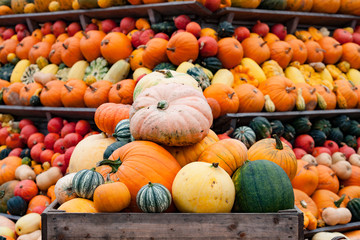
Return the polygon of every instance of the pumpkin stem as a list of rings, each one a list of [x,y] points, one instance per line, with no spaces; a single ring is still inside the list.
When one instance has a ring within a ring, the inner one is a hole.
[[[19,43],[18,45],[22,47],[23,47],[23,43]]]
[[[286,89],[285,89],[287,93],[290,93],[291,91],[296,89],[296,87],[286,87]]]
[[[344,200],[346,195],[344,193],[339,200],[335,201],[334,202],[335,206],[338,208],[339,208],[341,204]]]
[[[259,91],[255,88],[254,87],[253,92],[257,94],[258,92]]]
[[[27,93],[29,90],[29,89],[26,85],[24,88]]]
[[[212,167],[217,168],[219,165],[219,163],[212,163]]]
[[[340,240],[347,239],[345,237],[341,236],[337,236],[330,239],[333,240]]]
[[[200,44],[199,50],[202,50],[205,44],[202,40]]]
[[[107,39],[106,39],[101,42],[101,46],[109,44],[109,40]]]
[[[232,99],[233,95],[234,97],[235,92],[230,93],[232,94],[228,94],[229,99]]]
[[[172,78],[173,77],[172,73],[168,70],[159,70],[157,71],[165,75],[165,78]]]
[[[1,47],[0,45],[0,50],[4,49],[5,46],[3,44]]]
[[[165,100],[160,100],[157,105],[157,108],[162,110],[166,110],[168,107],[168,102]]]
[[[0,192],[0,199],[2,199],[5,195],[5,191],[3,190],[1,191]]]
[[[315,49],[317,53],[320,52],[324,52],[325,54],[326,50],[319,48],[317,48]]]
[[[342,45],[339,43],[337,44],[332,45],[335,47],[333,48],[336,48]]]
[[[64,85],[66,89],[70,92],[72,91],[73,87],[69,86],[65,84],[66,85]]]
[[[97,90],[97,88],[96,88],[91,85],[88,87],[94,92],[98,91]]]
[[[275,133],[273,136],[274,139],[275,137],[276,143],[276,149],[281,150],[283,150],[283,144],[280,139]]]
[[[62,43],[63,48],[67,50],[68,48],[68,46],[63,43],[63,45]]]
[[[119,89],[120,91],[121,85],[121,84],[117,84],[116,87],[117,92]]]
[[[110,178],[110,173],[108,173],[106,177],[106,183],[112,183],[113,182]]]
[[[291,51],[291,47],[289,47],[289,48],[285,50],[285,54],[287,54]]]
[[[175,48],[167,48],[168,52],[169,51],[175,52]]]
[[[85,31],[82,31],[82,33],[85,37],[87,39],[91,38],[90,37]]]
[[[111,171],[110,173],[116,173],[118,169],[122,164],[121,160],[120,159],[119,157],[118,159],[114,161],[112,160],[107,160],[107,159],[100,161],[96,164],[97,167],[105,165],[110,166],[112,170]]]
[[[265,41],[259,45],[261,46],[259,47],[262,47],[267,44],[267,41]]]
[[[303,208],[307,208],[308,205],[305,200],[301,200],[300,203]]]
[[[48,91],[49,90],[47,86],[45,84],[44,89]]]
[[[312,166],[317,166],[317,164],[313,163],[309,163],[303,167],[307,170]]]
[[[38,45],[34,45],[33,48],[38,49],[40,47]]]
[[[148,185],[149,187],[153,187],[153,183],[150,181],[149,180]]]
[[[316,88],[313,88],[309,90],[310,94],[314,94],[316,92]]]

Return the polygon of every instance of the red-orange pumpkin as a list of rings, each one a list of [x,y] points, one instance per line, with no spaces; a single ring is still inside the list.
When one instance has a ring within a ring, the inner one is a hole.
[[[101,42],[103,38],[104,38],[106,34],[102,31],[92,30],[85,33],[84,34],[80,41],[80,49],[82,54],[88,62],[90,62],[101,56],[100,47]]]
[[[49,82],[43,87],[43,89],[40,95],[40,101],[43,106],[56,107],[62,107],[63,105],[61,101],[61,89],[63,88],[64,84],[65,83],[59,80],[54,80]]]
[[[133,50],[130,39],[124,34],[123,33],[115,32],[111,32],[104,37],[100,45],[101,45],[100,50],[102,55],[109,63],[113,64],[119,60],[128,58]]]
[[[244,57],[250,58],[252,59],[260,65],[262,63],[270,58],[270,51],[269,47],[265,41],[260,37],[249,37],[242,41],[242,45],[244,52]]]
[[[265,102],[264,96],[262,92],[254,86],[250,84],[242,84],[234,88],[235,91],[239,99],[239,105],[238,112],[261,112],[264,106]]]
[[[238,111],[239,105],[239,99],[235,91],[230,87],[224,84],[220,83],[216,83],[211,85],[205,89],[203,93],[206,98],[212,98],[216,100],[219,104],[221,109],[220,116],[224,115],[227,113],[235,113]]]
[[[229,38],[224,38],[219,41],[218,43],[218,47],[217,58],[222,62],[223,66],[224,67],[229,69],[234,67],[240,64],[243,57],[243,49],[239,41],[234,38],[227,37]]]
[[[186,32],[180,32],[171,37],[167,45],[167,55],[169,59],[172,63],[176,65],[180,65],[183,61],[184,62],[191,60],[194,62],[197,58],[199,53],[199,49],[197,40],[193,34]]]
[[[293,56],[291,61],[297,61],[301,64],[304,64],[307,58],[308,53],[305,45],[304,42],[298,39],[292,39],[288,41],[293,51]]]
[[[69,37],[71,38],[67,38],[62,44],[61,57],[62,62],[69,67],[71,67],[78,61],[83,59],[83,56],[80,49],[80,39],[76,37]]]
[[[338,62],[342,55],[343,51],[342,45],[335,39],[331,37],[324,37],[319,40],[318,41],[319,44],[321,48],[325,50],[324,55],[324,63],[329,64],[334,64]]]
[[[129,117],[129,112],[131,105],[120,104],[110,103],[104,103],[97,108],[95,113],[94,120],[96,125],[100,130],[109,134],[113,134],[116,126],[118,122],[124,119],[128,119]]]
[[[37,59],[40,57],[48,58],[51,50],[51,44],[47,42],[38,42],[30,49],[28,57],[29,61],[33,64],[35,64]]]
[[[16,54],[18,58],[23,59],[28,59],[29,56],[29,52],[34,45],[40,41],[38,38],[31,36],[27,36],[29,37],[26,37],[17,45],[16,50]]]
[[[134,80],[130,79],[126,79],[119,82],[113,85],[110,90],[108,96],[109,102],[113,103],[132,104],[133,102],[133,95],[134,89],[136,84]]]
[[[313,87],[306,83],[299,83],[295,84],[296,88],[302,88],[302,95],[305,101],[305,110],[313,110],[315,109],[317,105],[317,101],[316,88]]]
[[[360,47],[358,44],[354,43],[346,43],[342,45],[343,49],[343,52],[341,60],[344,61],[346,61],[350,63],[351,68],[359,69],[360,67]],[[360,8],[360,5],[359,6]]]
[[[284,41],[276,41],[270,44],[269,43],[270,53],[270,57],[271,59],[276,61],[282,68],[286,68],[290,62],[293,56],[293,51],[290,44]]]
[[[85,92],[84,97],[84,101],[86,106],[90,108],[96,108],[100,106],[101,104],[109,102],[108,101],[108,95],[110,90],[112,86],[111,82],[105,80],[101,80],[94,83],[89,86],[88,87]]]
[[[145,49],[142,55],[142,59],[144,67],[146,67],[150,69],[152,69],[157,65],[160,63],[169,61],[168,60],[167,53],[166,54],[168,41],[164,39],[160,38],[154,38],[147,42]]]
[[[305,44],[308,53],[307,60],[308,63],[317,62],[322,62],[324,58],[324,51],[318,43],[312,40],[308,40],[310,41],[306,41]]]

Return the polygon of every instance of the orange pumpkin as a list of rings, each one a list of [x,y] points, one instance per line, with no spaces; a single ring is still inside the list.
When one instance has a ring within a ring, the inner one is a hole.
[[[40,206],[41,207],[48,207],[50,205],[51,201],[52,200],[48,197],[43,195],[38,195],[36,196],[30,200],[28,207],[27,214],[32,213],[36,210],[35,208]]]
[[[307,49],[308,54],[307,61],[308,63],[317,62],[322,62],[324,58],[324,51],[318,43],[312,40],[310,40],[305,42],[305,45]]]
[[[331,110],[336,108],[336,96],[334,92],[330,91],[331,90],[327,87],[323,85],[315,85],[316,93],[320,94],[324,99],[327,104],[326,110]]]
[[[55,43],[56,42],[56,38],[54,34],[48,34],[44,36],[43,35],[42,41],[50,43],[51,45]]]
[[[341,184],[345,186],[360,186],[360,167],[352,165],[352,173],[350,178],[346,180],[341,181]]]
[[[320,0],[313,0],[313,5],[311,10],[312,12],[327,13],[337,13],[340,7],[341,0],[330,0],[326,1]]]
[[[96,108],[102,104],[108,102],[108,95],[110,90],[112,86],[111,82],[105,80],[101,80],[94,83],[89,86],[88,87],[85,92],[84,96],[84,100],[86,107],[92,108]]]
[[[29,37],[26,37],[18,44],[16,48],[16,52],[15,52],[18,58],[23,59],[28,59],[30,50],[33,46],[34,45],[40,41],[38,38],[31,36],[27,36]]]
[[[134,71],[138,68],[144,66],[143,61],[143,56],[142,56],[145,50],[145,48],[141,47],[139,47],[133,51],[129,57],[130,60],[129,61],[131,69]]]
[[[61,90],[61,101],[65,108],[66,107],[85,107],[84,99],[84,95],[87,88],[87,87],[86,83],[82,80],[76,79],[69,79],[64,85]]]
[[[358,1],[350,0],[341,0],[340,8],[338,13],[349,14],[360,16],[360,3]]]
[[[317,189],[325,189],[333,192],[336,193],[339,191],[339,181],[334,171],[330,168],[324,165],[319,165],[317,166],[318,172],[319,181],[318,184]]]
[[[221,108],[218,102],[213,98],[206,98],[207,101],[212,111],[213,117],[215,119],[219,117],[220,117],[221,112]]]
[[[124,119],[128,119],[129,117],[129,111],[131,106],[129,105],[122,104],[108,103],[104,103],[97,108],[95,113],[94,120],[97,127],[102,131],[109,134],[113,134],[116,126],[118,122]]]
[[[315,202],[309,197],[309,195],[302,191],[294,188],[295,204],[298,208],[304,212],[309,211],[317,218],[318,216],[318,209]]]
[[[340,59],[342,55],[343,51],[342,45],[335,39],[331,37],[324,37],[319,40],[318,41],[319,44],[321,48],[325,50],[324,55],[324,63],[329,64],[333,64],[337,63]]]
[[[260,37],[249,37],[242,41],[242,45],[244,53],[244,57],[250,58],[252,59],[260,65],[261,64],[265,61],[269,59],[271,54],[270,49],[266,42]]]
[[[100,46],[101,44],[100,50],[102,55],[109,63],[113,64],[119,60],[128,58],[130,55],[133,49],[131,43],[129,39],[125,34],[117,32],[111,32],[105,36],[101,42]]]
[[[166,54],[168,41],[164,39],[160,38],[154,38],[147,42],[145,49],[142,55],[142,59],[144,67],[146,67],[150,69],[152,69],[157,65],[160,63],[169,61],[168,60],[167,53]]]
[[[276,61],[283,69],[287,67],[291,60],[293,56],[293,51],[289,43],[288,43],[284,41],[276,41],[270,44],[269,43],[270,53],[270,57],[271,59]]]
[[[40,41],[42,40],[43,36],[42,31],[41,33],[41,29],[36,29],[32,32],[31,36],[35,37],[36,38]]]
[[[217,42],[218,40],[217,33],[214,29],[210,28],[202,28],[200,34],[200,38],[206,36],[207,36],[214,38]]]
[[[61,57],[61,52],[63,48],[62,43],[63,42],[55,42],[51,47],[51,49],[49,55],[49,59],[51,63],[59,65],[62,62]]]
[[[346,101],[346,108],[355,108],[358,104],[358,97],[356,91],[356,87],[353,87],[351,83],[347,80],[338,80],[334,81],[334,90],[339,98],[339,94],[341,94]]]
[[[264,40],[265,41],[266,41],[268,45],[269,45],[274,42],[276,41],[280,41],[279,37],[276,35],[270,32],[263,38]]]
[[[26,106],[30,106],[30,99],[35,93],[38,89],[42,89],[43,88],[41,84],[35,82],[27,85],[25,85],[20,89],[20,93],[19,96],[21,105]]]
[[[295,88],[302,88],[302,95],[305,101],[305,110],[313,110],[316,108],[317,104],[316,88],[313,87],[306,83],[298,83],[294,85],[297,87]]]
[[[296,88],[293,82],[286,77],[278,76],[273,76],[264,81],[259,84],[259,90],[265,95],[269,95],[271,99],[275,105],[277,111],[290,111],[294,108],[296,100]]]
[[[263,139],[257,142],[250,147],[248,151],[248,160],[252,161],[265,159],[273,162],[279,165],[286,173],[289,177],[290,181],[294,179],[297,171],[297,162],[296,157],[294,153],[290,147],[286,144],[280,141],[280,140],[276,135],[275,139],[271,138]]]
[[[108,96],[109,102],[113,103],[132,104],[133,102],[133,94],[135,87],[136,84],[134,80],[130,79],[126,79],[119,82],[113,85],[112,86],[109,92]]]
[[[16,48],[18,43],[18,41],[13,39],[6,39],[0,46],[0,61],[2,64],[6,64],[7,62],[7,55],[11,53],[15,53],[16,52]]]
[[[70,213],[68,212],[77,213],[96,213],[98,212],[95,207],[94,202],[90,200],[81,198],[74,198],[61,204],[59,208],[58,209]]]
[[[314,192],[311,197],[314,202],[315,202],[318,208],[320,216],[323,209],[329,207],[337,208],[340,207],[345,207],[345,204],[343,203],[343,199],[341,199],[338,195],[331,191],[323,189],[319,189]]]
[[[308,195],[310,196],[316,189],[318,184],[319,179],[318,175],[318,171],[315,165],[312,164],[303,160],[297,160],[297,172],[294,178],[291,183],[292,183],[293,188],[299,189],[300,190],[304,192]]]
[[[11,157],[7,157],[0,161],[0,185],[2,185],[4,183],[15,179],[15,171],[17,167],[21,165],[21,158],[14,156],[9,156]]]
[[[5,80],[0,79],[0,90],[5,87],[6,87],[10,86],[10,82]]]
[[[309,12],[312,8],[313,4],[313,0],[288,0],[287,3],[286,10],[295,11]]]
[[[53,185],[49,187],[47,191],[47,196],[51,199],[51,203],[52,202],[56,200],[55,189],[55,185]]]
[[[360,47],[358,44],[354,43],[346,43],[342,45],[343,49],[343,53],[341,59],[342,61],[346,61],[350,63],[351,68],[359,69],[360,67]],[[360,3],[359,6],[360,8]]]
[[[307,55],[308,55],[307,49],[303,41],[300,40],[295,38],[288,41],[289,44],[293,51],[293,55],[291,61],[297,61],[301,64],[304,64],[307,59]]]
[[[223,66],[224,67],[229,69],[234,67],[240,64],[243,57],[243,49],[239,41],[234,38],[227,37],[229,38],[224,38],[219,41],[218,43],[218,47],[217,58],[222,62]]]
[[[352,240],[360,240],[360,230],[354,230],[352,231],[346,232],[343,234],[347,237]]]
[[[47,58],[49,57],[49,54],[51,50],[51,44],[47,42],[38,42],[30,49],[28,57],[29,61],[33,64],[35,64],[37,59],[42,56],[42,57]]]
[[[99,163],[100,167],[95,170],[102,174],[105,179],[109,173],[110,175],[110,180],[123,182],[129,189],[131,196],[130,210],[139,211],[136,204],[136,195],[140,188],[149,182],[149,181],[159,183],[163,185],[171,192],[173,180],[181,168],[179,164],[171,154],[159,145],[148,141],[134,141],[119,148],[113,152],[108,161],[103,161]],[[138,174],[128,174],[136,172]]]
[[[84,34],[80,41],[80,49],[82,54],[88,62],[90,62],[96,59],[101,56],[100,47],[100,46],[102,39],[107,35],[102,31],[92,30],[85,33]]]
[[[199,53],[199,49],[198,44],[196,37],[192,34],[187,32],[180,32],[171,37],[167,45],[167,51],[166,51],[168,59],[175,65],[179,65],[183,62],[190,61],[191,59],[194,63],[197,58]]]
[[[40,101],[43,106],[54,107],[62,107],[63,105],[61,101],[61,89],[63,88],[64,84],[65,83],[59,80],[54,80],[49,82],[43,87],[43,89],[40,94]]]
[[[69,39],[69,35],[66,33],[62,33],[64,34],[61,34],[57,37],[56,42],[64,42],[68,37]]]
[[[219,103],[221,111],[220,114],[221,116],[226,114],[227,113],[236,113],[239,107],[239,99],[235,91],[230,87],[224,84],[220,83],[215,83],[206,88],[203,93],[206,98],[212,98],[216,100]]]
[[[3,100],[6,105],[21,105],[20,98],[20,91],[24,84],[20,82],[16,82],[7,87],[3,88]]]
[[[94,193],[94,204],[96,209],[101,212],[118,212],[129,206],[131,200],[131,196],[129,191],[125,184],[121,182],[110,182],[101,185],[97,187]]]
[[[62,61],[66,66],[71,67],[78,61],[83,59],[83,56],[80,49],[80,39],[75,37],[71,37],[69,38],[68,38],[62,43],[61,58]]]
[[[349,186],[342,188],[338,193],[339,197],[345,194],[344,204],[347,205],[348,202],[352,199],[356,198],[360,198],[360,186]]]
[[[265,102],[264,96],[262,92],[254,86],[246,83],[247,84],[242,84],[234,88],[235,91],[239,99],[239,107],[237,112],[261,112],[264,106]]]

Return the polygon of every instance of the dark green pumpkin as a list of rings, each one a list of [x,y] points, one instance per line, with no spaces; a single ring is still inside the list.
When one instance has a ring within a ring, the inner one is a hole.
[[[275,163],[267,160],[257,160],[255,161],[246,161],[243,166],[237,169],[232,178],[235,186],[235,201],[233,209],[235,212],[262,213],[270,212],[274,213],[280,210],[290,209],[294,209],[294,192],[290,181],[287,175],[283,169]]]
[[[12,150],[8,148],[4,148],[6,149],[1,150],[0,155],[0,160],[1,160],[7,157],[11,151]]]
[[[93,195],[96,188],[100,185],[105,183],[104,179],[101,174],[95,171],[95,169],[88,170],[87,168],[76,173],[73,179],[72,183],[72,187],[77,195],[82,198],[91,199],[93,198]]]
[[[287,124],[284,125],[284,133],[282,137],[283,137],[288,141],[290,142],[294,140],[296,135],[296,132],[293,126],[287,123]]]
[[[343,140],[344,143],[350,147],[355,148],[353,149],[357,149],[357,140],[355,136],[350,135],[346,135]]]
[[[331,128],[332,127],[330,121],[326,119],[318,119],[314,121],[312,125],[312,129],[317,130],[319,130],[325,133],[326,137],[327,136],[330,134]]]
[[[27,203],[24,199],[19,196],[14,196],[8,200],[7,205],[8,212],[12,215],[21,216],[25,215],[28,207]]]
[[[220,22],[220,24],[218,26],[217,32],[219,37],[222,38],[228,37],[232,37],[234,33],[235,29],[233,25],[230,22],[226,21],[222,21],[224,22]]]
[[[41,91],[39,91],[39,92],[35,94],[32,96],[31,95],[30,102],[29,100],[31,106],[40,106],[42,105],[40,99],[40,95]]]
[[[350,126],[348,130],[346,132],[352,135],[355,135],[356,137],[360,137],[360,124],[359,122],[355,120],[351,120],[350,122]]]
[[[141,188],[138,192],[136,197],[136,201],[137,205],[143,212],[150,213],[160,213],[166,211],[170,205],[172,197],[170,192],[166,187],[161,184],[157,183],[153,183],[149,182],[149,183]]]
[[[7,204],[8,200],[14,196],[14,192],[15,186],[20,182],[16,180],[12,180],[5,183],[0,186],[0,213],[6,213],[7,211]]]
[[[104,152],[103,157],[104,159],[108,159],[115,150],[123,146],[129,142],[119,141],[117,141],[108,146]]]
[[[99,7],[97,1],[98,0],[78,0],[79,5],[81,9],[86,9],[97,8]]]
[[[284,126],[280,120],[274,120],[270,122],[272,129],[272,134],[276,134],[279,138],[280,137],[284,134],[284,128],[285,130]]]
[[[202,68],[198,67],[193,67],[187,70],[187,74],[188,74],[194,78],[199,84],[203,90],[210,86],[210,80],[208,76],[206,74]]]
[[[198,60],[198,63],[205,68],[209,70],[213,73],[215,73],[219,70],[222,69],[222,63],[218,58],[214,57],[209,57],[207,58],[203,58]]]
[[[174,70],[174,71],[176,70],[176,66],[171,63],[165,62],[163,63],[161,63],[159,64],[154,67],[153,71],[166,69],[169,70]]]
[[[130,120],[128,119],[124,119],[120,121],[119,122],[116,126],[114,131],[113,136],[114,137],[118,140],[116,141],[130,142],[131,133],[130,132]]]
[[[351,221],[355,222],[356,221],[360,221],[360,198],[354,198],[349,201],[346,207],[349,209],[352,215],[352,217]]]
[[[256,135],[254,131],[249,127],[245,126],[241,126],[241,127],[236,128],[233,134],[233,136],[234,138],[239,140],[244,143],[247,148],[250,148],[256,141]]]
[[[31,161],[32,161],[29,157],[26,157],[22,158],[22,164],[25,165],[31,166]]]
[[[340,128],[341,131],[345,132],[350,128],[351,122],[350,118],[348,116],[344,115],[340,115],[331,120],[332,127],[336,127]]]
[[[331,130],[327,138],[328,140],[332,140],[336,142],[339,145],[341,145],[341,141],[342,142],[344,137],[342,132],[341,131],[338,127],[334,128],[331,128]]]
[[[299,117],[295,119],[291,122],[291,124],[294,128],[296,132],[296,134],[300,135],[301,134],[305,134],[309,132],[311,130],[312,124],[309,119],[308,117]]]
[[[0,79],[1,79],[5,80],[10,81],[10,78],[12,73],[15,66],[12,64],[8,63],[8,64],[3,65],[5,66],[0,67]]]
[[[316,146],[323,146],[323,145],[325,142],[327,138],[327,137],[323,131],[322,133],[322,131],[314,129],[307,133],[314,139],[315,145]]]
[[[163,32],[169,35],[171,35],[177,29],[174,22],[164,21],[165,22],[156,23],[151,25],[151,29],[155,31],[156,33]]]
[[[22,150],[20,154],[20,158],[25,158],[26,157],[30,158],[31,157],[30,153],[30,149],[28,148],[26,148]]]
[[[265,118],[263,117],[256,117],[250,121],[249,126],[255,133],[256,135],[256,139],[259,140],[266,138],[269,138],[271,135],[272,130],[270,122]]]
[[[287,5],[287,0],[262,0],[258,8],[262,9],[275,10],[285,10],[285,9]]]

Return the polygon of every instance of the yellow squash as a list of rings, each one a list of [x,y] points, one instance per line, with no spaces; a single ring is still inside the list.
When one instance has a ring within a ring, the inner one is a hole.
[[[40,70],[40,72],[45,73],[49,73],[56,74],[59,68],[56,64],[50,64],[46,66]]]
[[[29,60],[23,59],[25,60],[20,60],[16,65],[11,75],[10,80],[11,83],[20,82],[21,82],[21,78],[23,75],[27,67],[29,67],[31,63],[30,62]]]
[[[269,61],[265,61],[262,65],[262,68],[267,78],[269,78],[275,76],[285,76],[285,75],[282,68],[281,67],[276,61],[272,60],[267,60]]]
[[[305,81],[304,77],[298,68],[291,66],[290,66],[285,69],[285,76],[295,83],[305,83]]]
[[[211,82],[211,84],[220,83],[222,83],[230,87],[232,87],[234,83],[234,77],[232,73],[229,70],[225,69],[219,69],[215,74]]]
[[[68,75],[68,79],[78,79],[83,80],[83,79],[85,75],[85,71],[89,64],[87,61],[81,60],[79,61],[78,61],[71,67],[69,72]]]
[[[241,61],[241,65],[248,68],[249,69],[249,73],[256,78],[259,83],[260,83],[267,80],[265,79],[267,79],[265,74],[261,67],[253,60],[249,58],[243,58]]]
[[[346,74],[347,78],[354,83],[355,86],[360,85],[360,71],[359,71],[356,69],[351,68]]]
[[[123,60],[120,60],[115,63],[112,66],[104,77],[104,78],[102,79],[107,80],[113,83],[116,83],[124,79],[126,79],[130,70],[130,65],[127,61]]]
[[[195,65],[189,62],[184,62],[180,64],[176,70],[177,72],[186,73],[187,73],[187,70],[191,68],[195,67]]]

